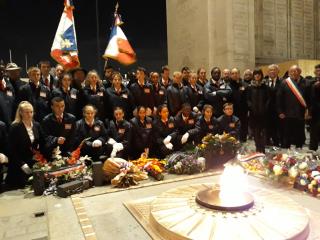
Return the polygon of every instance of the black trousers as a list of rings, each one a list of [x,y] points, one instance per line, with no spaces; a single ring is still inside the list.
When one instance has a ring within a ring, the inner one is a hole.
[[[240,116],[238,116],[240,120],[240,124],[241,122],[239,137],[241,142],[246,142],[247,140],[248,131],[248,127],[249,123],[248,125],[249,119],[248,121],[247,111],[246,114],[240,114]]]
[[[250,118],[250,124],[252,131],[253,136],[255,143],[257,153],[258,152],[265,153],[266,137],[266,125],[265,123],[266,121],[264,116],[256,116]]]
[[[312,150],[316,151],[318,149],[318,145],[320,138],[319,140],[320,132],[320,119],[312,119],[310,125],[310,142],[309,149]]]
[[[280,146],[280,119],[275,115],[269,115],[266,124],[266,135],[267,145]]]
[[[283,147],[286,148],[290,148],[290,145],[294,145],[298,148],[302,148],[303,145],[305,141],[305,124],[304,119],[292,118],[285,118],[284,121],[284,143]]]

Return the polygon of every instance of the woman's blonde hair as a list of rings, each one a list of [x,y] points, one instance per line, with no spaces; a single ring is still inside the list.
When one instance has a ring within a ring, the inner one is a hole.
[[[96,75],[98,80],[97,83],[100,88],[102,85],[102,81],[97,71],[96,70],[92,70],[90,71],[89,71],[86,77],[85,82],[85,86],[90,86],[90,80],[89,80],[92,75]]]
[[[27,101],[21,101],[18,106],[15,116],[15,121],[14,119],[13,123],[18,123],[22,122],[22,111],[26,109],[31,109],[33,112],[33,107],[31,103]]]

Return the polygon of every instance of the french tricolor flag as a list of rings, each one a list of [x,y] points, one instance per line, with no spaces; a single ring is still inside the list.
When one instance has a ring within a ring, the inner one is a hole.
[[[115,13],[115,23],[112,29],[111,34],[108,45],[103,56],[103,58],[108,59],[106,58],[111,58],[119,62],[124,65],[128,65],[132,64],[137,61],[136,60],[136,55],[131,46],[125,35],[119,25],[123,23],[119,15]]]
[[[60,64],[64,66],[65,69],[71,69],[79,66],[80,64],[78,56],[77,42],[76,37],[75,27],[73,13],[74,6],[73,5],[72,0],[65,0],[65,6],[56,33],[51,50],[51,54],[52,58]]]

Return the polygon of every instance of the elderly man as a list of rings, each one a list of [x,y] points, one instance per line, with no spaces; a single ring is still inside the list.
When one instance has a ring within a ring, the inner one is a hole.
[[[277,105],[279,118],[284,120],[284,143],[283,148],[289,148],[292,144],[301,149],[305,141],[305,135],[304,131],[305,121],[305,115],[307,108],[307,104],[305,99],[305,95],[306,83],[304,79],[300,77],[301,69],[296,65],[292,65],[289,70],[289,77],[286,79],[284,79],[279,88],[277,95]]]
[[[253,71],[250,69],[246,69],[243,74],[243,78],[244,82],[245,82],[249,85],[250,85],[252,80],[253,80]]]

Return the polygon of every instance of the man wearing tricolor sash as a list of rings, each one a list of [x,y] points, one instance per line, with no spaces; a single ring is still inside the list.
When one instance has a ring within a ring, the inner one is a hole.
[[[301,69],[296,65],[292,65],[289,70],[289,77],[282,82],[279,90],[277,96],[277,105],[279,116],[279,118],[284,120],[284,148],[289,148],[291,144],[295,145],[298,148],[302,148],[305,141],[304,123],[305,119],[305,115],[307,108],[307,104],[305,100],[305,94],[306,84],[305,79],[300,77]]]

